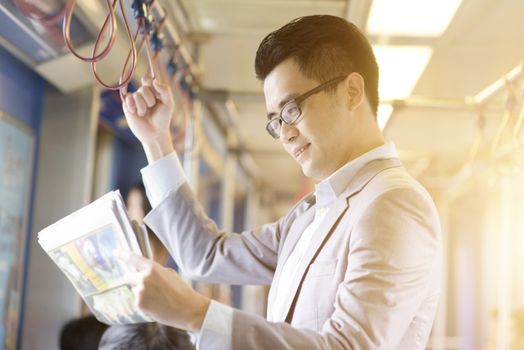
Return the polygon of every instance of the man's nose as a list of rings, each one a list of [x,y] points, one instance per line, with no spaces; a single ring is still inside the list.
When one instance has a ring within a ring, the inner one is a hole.
[[[293,141],[298,135],[298,130],[295,126],[286,124],[287,123],[282,123],[281,125],[281,129],[280,138],[283,143],[288,143]]]

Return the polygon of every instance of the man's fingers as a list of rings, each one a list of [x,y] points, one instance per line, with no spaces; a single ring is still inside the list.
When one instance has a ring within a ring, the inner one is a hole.
[[[136,272],[137,273],[133,273],[129,272],[131,273],[127,273],[123,276],[122,281],[125,284],[130,285],[133,289],[133,287],[138,285],[141,284],[142,281],[140,273]]]
[[[153,82],[153,87],[157,95],[163,103],[167,105],[171,104],[171,93],[170,88],[166,85],[159,82],[158,79],[154,79]]]
[[[142,85],[136,92],[127,95],[124,102],[124,106],[128,112],[143,117],[148,113],[148,110],[156,105],[158,100],[167,105],[172,105],[171,91],[169,86],[159,83],[156,79],[152,81],[144,78],[142,78]]]
[[[143,86],[139,88],[138,93],[140,93],[145,101],[148,108],[149,108],[153,107],[156,103],[156,98],[153,91],[152,87],[147,85],[143,85]]]
[[[133,96],[136,107],[137,113],[140,116],[144,116],[146,113],[147,106],[145,101],[141,94],[137,93],[134,93]]]
[[[125,101],[124,105],[129,112],[133,114],[136,114],[136,107],[132,94],[127,94],[126,98],[125,96]]]
[[[142,86],[146,85],[150,87],[152,86],[152,80],[148,77],[143,77],[142,76],[141,81]]]
[[[151,265],[151,261],[139,255],[131,253],[131,252],[122,250],[117,253],[119,258],[129,266],[133,268],[138,271],[143,271],[148,269]]]
[[[129,254],[127,261],[128,264],[133,267],[138,271],[142,271],[147,270],[150,266],[151,265],[150,261],[138,255],[134,254]]]

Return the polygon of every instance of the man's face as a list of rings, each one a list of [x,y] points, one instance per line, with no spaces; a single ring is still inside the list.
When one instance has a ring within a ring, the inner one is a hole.
[[[345,106],[343,81],[337,87],[337,93],[322,92],[312,95],[299,105],[302,111],[299,122],[291,126],[282,123],[280,141],[285,149],[301,166],[304,174],[309,177],[321,180],[326,178],[343,165],[349,161],[352,149],[351,140],[351,127],[353,116]],[[268,115],[274,116],[279,115],[282,105],[290,99],[298,96],[318,86],[321,82],[304,77],[293,59],[287,59],[277,66],[264,80],[264,91]]]

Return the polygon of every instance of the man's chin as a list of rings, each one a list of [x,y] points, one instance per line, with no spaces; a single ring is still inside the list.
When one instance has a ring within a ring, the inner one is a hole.
[[[315,171],[315,169],[311,167],[311,165],[307,162],[303,164],[301,164],[302,171],[305,176],[312,179],[317,180],[321,180],[320,175],[319,177],[318,171]]]

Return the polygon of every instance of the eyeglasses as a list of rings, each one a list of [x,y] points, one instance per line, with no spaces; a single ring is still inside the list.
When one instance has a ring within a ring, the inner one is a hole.
[[[275,140],[280,138],[282,122],[288,125],[293,125],[297,123],[302,113],[300,108],[300,104],[309,97],[322,91],[332,85],[340,82],[346,78],[346,76],[339,76],[326,82],[287,102],[282,108],[278,116],[269,120],[266,126],[266,130]]]

